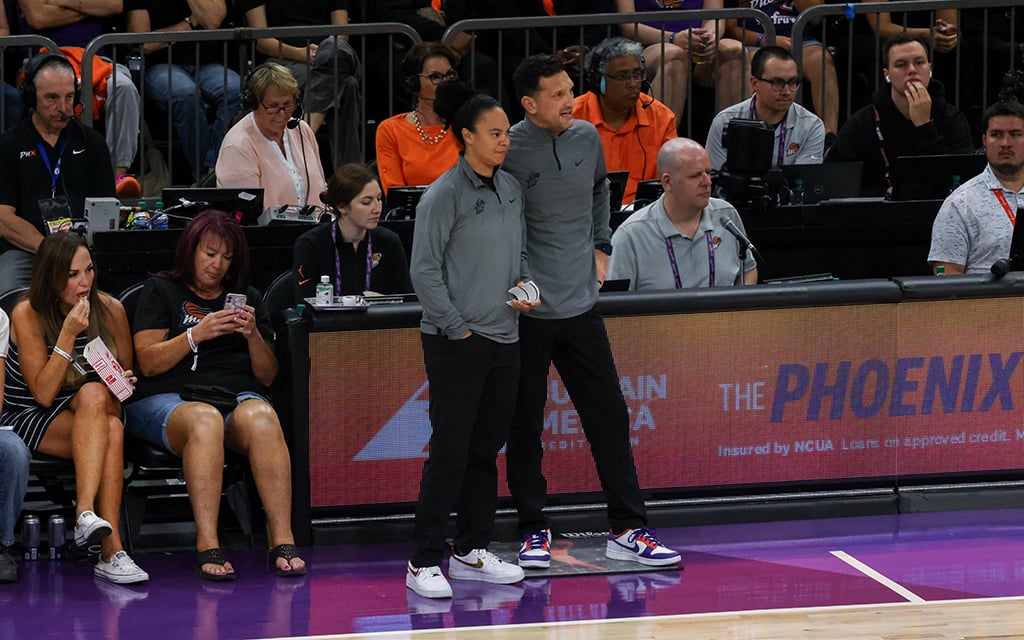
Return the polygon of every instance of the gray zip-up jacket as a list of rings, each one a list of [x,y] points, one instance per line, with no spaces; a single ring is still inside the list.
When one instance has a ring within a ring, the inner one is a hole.
[[[486,185],[460,154],[458,163],[433,182],[423,195],[417,206],[410,274],[413,286],[423,310],[420,330],[429,334],[444,334],[453,340],[461,339],[468,330],[499,343],[515,343],[518,339],[518,313],[505,303],[512,298],[507,290],[521,281],[530,280],[526,259],[522,191],[516,180],[500,169],[494,172],[494,190]]]
[[[609,242],[611,237],[608,180],[600,137],[592,123],[575,119],[570,128],[556,136],[525,119],[512,127],[510,147],[503,168],[518,179],[523,188],[526,200],[527,252],[531,273],[540,290],[541,304],[530,313],[532,317],[544,319],[562,319],[577,316],[590,310],[597,303],[598,289],[594,252],[595,246]]]

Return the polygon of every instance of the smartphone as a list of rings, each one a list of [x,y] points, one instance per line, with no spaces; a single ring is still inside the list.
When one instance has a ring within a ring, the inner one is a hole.
[[[246,294],[236,293],[228,293],[226,296],[225,305],[225,309],[229,309],[238,312],[242,311],[246,303],[247,299]]]

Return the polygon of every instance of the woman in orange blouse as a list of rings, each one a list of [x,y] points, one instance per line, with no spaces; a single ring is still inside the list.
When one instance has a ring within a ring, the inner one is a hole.
[[[376,133],[376,158],[382,189],[386,193],[390,186],[407,186],[428,185],[457,162],[458,148],[452,136],[433,109],[437,85],[446,80],[458,77],[454,67],[460,63],[460,56],[455,50],[441,43],[429,42],[414,45],[403,58],[402,67],[407,89],[413,94],[413,111],[393,116],[380,123]]]

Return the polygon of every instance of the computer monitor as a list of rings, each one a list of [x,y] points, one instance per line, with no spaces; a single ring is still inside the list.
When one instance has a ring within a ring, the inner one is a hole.
[[[902,156],[895,159],[892,168],[892,179],[893,183],[892,200],[914,200],[945,199],[954,183],[954,176],[958,176],[961,184],[981,173],[987,164],[987,156],[976,154],[942,154],[944,155]]]
[[[863,162],[814,164],[784,165],[781,170],[788,186],[791,190],[797,179],[802,180],[805,195],[804,204],[815,204],[824,200],[857,197],[860,192]]]
[[[427,186],[394,186],[389,188],[386,196],[383,220],[411,220],[415,219],[417,205],[422,195],[426,191]]]
[[[636,195],[633,208],[635,210],[656,200],[662,195],[663,189],[660,179],[653,179],[649,180],[643,180],[638,182]]]
[[[185,202],[196,203],[191,206],[182,206],[168,215],[168,223],[171,228],[184,227],[190,219],[206,209],[217,209],[232,214],[242,225],[255,225],[264,207],[264,190],[260,188],[231,188],[167,187],[161,192],[165,210]]]
[[[619,211],[622,207],[622,202],[627,184],[629,175],[629,170],[621,171],[609,171],[607,175],[609,182],[609,189],[610,211],[614,212]]]

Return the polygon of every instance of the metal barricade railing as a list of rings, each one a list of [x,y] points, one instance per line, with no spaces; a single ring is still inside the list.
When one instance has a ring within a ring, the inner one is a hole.
[[[410,27],[399,23],[372,23],[348,25],[326,25],[315,27],[284,27],[253,29],[241,28],[226,30],[201,30],[181,32],[114,33],[101,35],[89,43],[83,56],[82,98],[86,109],[82,119],[84,124],[92,126],[92,60],[102,50],[106,56],[119,60],[129,59],[125,52],[135,52],[148,43],[161,43],[169,45],[168,63],[197,67],[192,78],[197,79],[200,43],[222,43],[221,58],[225,68],[222,86],[227,86],[229,62],[234,61],[235,71],[244,78],[245,73],[253,67],[256,59],[256,43],[260,38],[303,39],[311,43],[318,43],[327,38],[339,38],[353,36],[376,36],[391,39],[400,38],[411,43],[421,42],[420,36]],[[367,56],[365,37],[357,50],[361,77],[365,78],[365,67]],[[145,76],[147,65],[145,56],[131,56],[138,67],[130,70]],[[366,92],[364,86],[358,107],[360,122],[366,123]],[[175,161],[173,145],[168,145],[166,160],[173,174]],[[166,115],[166,126],[168,133],[174,131],[172,110],[168,104]],[[358,136],[360,148],[365,148],[366,132],[363,126],[353,134]],[[388,80],[388,105],[394,104],[393,82]],[[143,122],[151,121],[146,114],[146,100],[142,99],[140,117]],[[140,133],[139,156],[146,154],[145,139]],[[180,142],[194,145],[195,156],[199,153],[198,140]],[[144,95],[143,82],[138,79],[140,94]],[[183,54],[175,55],[175,49],[187,48]],[[198,93],[194,97],[198,104],[202,99]],[[197,118],[205,110],[196,108]],[[143,184],[143,193],[149,193],[147,185]],[[229,47],[237,48],[237,56],[233,50],[229,54]]]
[[[58,49],[56,43],[51,39],[41,35],[27,34],[28,35],[0,36],[0,78],[6,78],[13,77],[13,74],[9,74],[5,66],[6,50],[13,48],[23,48],[26,53],[30,51],[35,52],[43,48],[53,51]],[[6,100],[0,100],[0,126],[7,121],[7,107]]]
[[[961,17],[961,11],[965,9],[985,11],[984,18],[985,24],[980,32],[984,38],[988,39],[988,9],[1005,9],[1012,13],[1024,10],[1021,0],[911,0],[874,3],[823,4],[811,7],[800,12],[793,26],[792,34],[794,43],[803,42],[807,31],[816,20],[838,19],[846,24],[846,44],[842,47],[847,53],[845,63],[845,77],[850,78],[854,72],[854,55],[867,55],[865,51],[855,51],[853,23],[855,16],[877,15],[884,13],[898,16],[905,21],[908,14],[930,14],[929,23],[933,28],[937,11],[955,9]],[[989,88],[987,72],[990,64],[1000,63],[989,59],[987,43],[981,42],[982,62],[980,68],[963,69],[965,39],[961,36],[957,45],[953,50],[956,67],[954,71],[953,103],[962,109],[961,98],[969,91],[961,84],[972,80],[980,71],[982,110],[988,105]],[[871,90],[876,90],[881,80],[880,71],[884,65],[880,57],[880,44],[884,39],[875,33],[872,55],[874,75]],[[852,83],[847,81],[845,101],[847,106],[846,117],[850,113],[853,102]],[[1016,68],[1019,54],[1010,56],[1005,62],[1007,71]],[[802,61],[802,47],[793,46],[793,54],[799,65]],[[822,46],[829,47],[828,30],[824,28]],[[1013,39],[1013,27],[1011,22],[1011,39]],[[962,29],[963,20],[957,20]]]
[[[518,37],[527,38],[523,49],[528,53],[540,53],[545,46],[555,49],[582,41],[582,28],[606,26],[608,36],[623,35],[629,37],[629,25],[646,24],[665,24],[678,21],[693,21],[720,20],[723,33],[717,35],[719,39],[727,37],[724,33],[724,21],[730,19],[744,20],[749,19],[757,21],[765,31],[767,44],[775,41],[775,29],[769,17],[758,9],[739,9],[705,10],[669,10],[653,12],[627,13],[614,13],[516,18],[477,19],[460,21],[448,27],[442,39],[446,43],[451,44],[459,34],[493,30],[498,30],[498,68],[503,69],[502,53],[506,48],[503,41],[507,37]],[[558,43],[557,29],[580,28],[580,39],[571,43]],[[686,130],[693,130],[693,101],[688,99],[686,106]],[[534,48],[529,40],[531,32],[543,34],[551,32],[551,36]],[[583,69],[581,65],[577,81],[578,94],[585,90],[582,86]],[[687,96],[692,95],[693,75],[689,74]],[[745,87],[747,82],[744,75],[742,82]],[[471,58],[475,52],[474,46],[470,53]],[[666,45],[662,40],[662,52]],[[499,102],[505,96],[498,95]],[[741,94],[744,87],[739,87]]]

